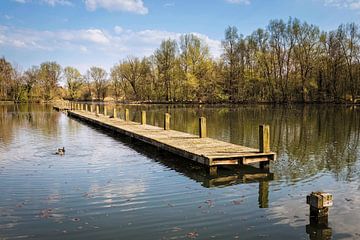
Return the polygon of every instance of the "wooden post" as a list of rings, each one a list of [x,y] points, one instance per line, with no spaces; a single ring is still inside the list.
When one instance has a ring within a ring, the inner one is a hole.
[[[207,136],[206,120],[206,118],[204,117],[200,117],[199,120],[199,137],[202,138],[206,138]]]
[[[88,112],[88,106],[89,105],[85,104],[85,111]]]
[[[99,109],[99,105],[96,105],[96,115],[99,115],[100,110]]]
[[[146,111],[141,111],[141,123],[142,125],[146,125]]]
[[[107,116],[107,108],[104,104],[104,116]]]
[[[92,114],[93,110],[93,105],[90,105],[90,111]]]
[[[113,118],[117,118],[117,111],[115,106],[113,109]]]
[[[125,121],[129,121],[129,109],[125,109],[125,118],[124,116],[125,120]]]
[[[209,169],[209,175],[212,176],[216,176],[217,174],[217,166],[209,166],[209,167],[208,171]]]
[[[81,108],[80,110],[83,111],[85,107],[84,104],[80,104]]]
[[[171,115],[169,113],[165,113],[164,116],[164,130],[170,130],[170,121]]]
[[[261,153],[265,153],[270,152],[270,129],[269,125],[260,125],[259,128],[259,150]]]

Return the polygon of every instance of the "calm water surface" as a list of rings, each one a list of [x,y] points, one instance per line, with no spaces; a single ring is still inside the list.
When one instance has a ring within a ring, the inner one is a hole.
[[[44,105],[23,105],[1,104],[0,112],[0,239],[210,239],[325,239],[328,235],[335,239],[360,239],[360,108],[339,106],[298,106],[284,107],[262,106],[219,107],[159,106],[129,106],[133,120],[139,121],[141,109],[148,111],[148,124],[162,125],[164,111],[172,114],[172,128],[197,134],[197,118],[202,115],[208,118],[208,136],[230,142],[257,147],[258,124],[270,123],[272,148],[278,155],[278,160],[270,166],[270,172],[260,172],[253,168],[237,170],[220,169],[218,177],[210,177],[202,167],[169,154],[159,152],[155,149],[121,136],[117,136],[77,121]],[[305,200],[307,194],[316,190],[328,191],[334,194],[334,206],[330,209],[329,226],[309,226],[308,209]],[[53,155],[57,148],[65,146],[66,156]],[[125,106],[118,106],[118,110],[121,114]]]

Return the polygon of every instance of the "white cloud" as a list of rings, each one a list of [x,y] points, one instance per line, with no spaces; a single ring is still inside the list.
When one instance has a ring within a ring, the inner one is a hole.
[[[79,34],[82,39],[92,42],[102,44],[106,44],[110,42],[109,38],[108,38],[102,30],[96,29],[87,29],[89,30],[85,30],[79,31]]]
[[[70,6],[74,5],[73,4],[71,1],[67,0],[40,0],[40,2],[51,6],[53,7],[57,5]]]
[[[333,7],[342,8],[354,10],[360,10],[360,0],[322,0],[325,6],[331,6]]]
[[[249,0],[225,0],[226,2],[234,4],[239,4],[248,5],[252,2]]]
[[[140,14],[146,14],[148,13],[148,9],[144,6],[144,4],[142,0],[85,0],[85,4],[87,9],[90,11],[94,11],[98,8],[103,8],[109,11],[126,11],[135,13]]]

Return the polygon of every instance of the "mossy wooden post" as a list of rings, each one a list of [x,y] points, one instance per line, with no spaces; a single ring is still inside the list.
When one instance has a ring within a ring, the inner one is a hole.
[[[141,111],[141,123],[142,125],[146,125],[146,111]]]
[[[266,153],[270,152],[270,129],[269,125],[260,125],[259,128],[259,151],[262,153]]]
[[[125,116],[124,117],[125,121],[129,121],[129,109],[125,109]]]
[[[107,108],[104,104],[104,112],[103,110],[104,116],[107,116]]]
[[[115,106],[113,109],[113,118],[117,118],[117,111]]]
[[[269,125],[260,125],[259,128],[259,152],[263,153],[267,153],[270,152],[270,129]],[[260,168],[263,168],[268,167],[269,163],[269,161],[265,161],[267,162],[261,162],[260,164]]]
[[[170,130],[170,121],[171,115],[169,113],[165,113],[164,116],[164,130]]]
[[[206,138],[207,136],[206,118],[204,117],[200,117],[199,120],[199,137],[202,138]]]
[[[100,110],[99,109],[99,105],[96,105],[96,115],[99,115]]]

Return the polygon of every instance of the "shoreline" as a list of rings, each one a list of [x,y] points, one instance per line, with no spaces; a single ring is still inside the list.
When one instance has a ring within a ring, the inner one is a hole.
[[[0,104],[24,104],[22,103],[30,104],[28,103],[35,104],[53,104],[57,102],[73,102],[90,103],[113,104],[136,105],[189,105],[187,106],[196,105],[204,105],[219,106],[244,105],[275,105],[279,106],[296,105],[333,105],[356,106],[360,106],[360,101],[355,103],[351,102],[317,102],[319,101],[313,102],[286,102],[288,103],[280,102],[232,102],[228,101],[218,102],[207,102],[191,101],[193,102],[185,101],[176,101],[178,102],[170,101],[115,101],[109,100],[111,101],[91,100],[92,101],[86,100],[74,100],[72,101],[63,99],[63,100],[56,99],[58,100],[42,101],[18,101],[4,100],[0,100]]]

